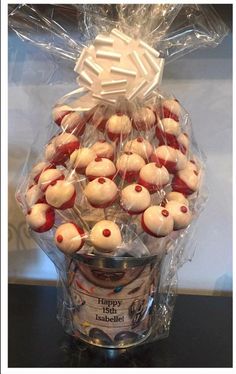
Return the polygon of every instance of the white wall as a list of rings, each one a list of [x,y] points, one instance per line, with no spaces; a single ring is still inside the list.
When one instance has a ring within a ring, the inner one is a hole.
[[[232,179],[232,54],[231,46],[232,37],[228,36],[224,41],[222,45],[215,49],[203,49],[167,66],[164,75],[164,88],[175,95],[189,112],[192,118],[194,132],[197,141],[207,156],[207,181],[210,193],[207,205],[199,220],[199,227],[197,235],[197,250],[192,261],[186,264],[179,272],[179,288],[200,292],[214,293],[232,290],[232,252],[232,189],[231,185]],[[19,40],[14,34],[10,34],[9,39],[9,234],[9,277],[11,282],[51,282],[57,278],[53,266],[46,256],[26,234],[23,215],[15,203],[14,195],[19,176],[30,145],[39,131],[45,136],[47,127],[50,123],[50,110],[55,101],[65,93],[74,88],[72,66],[67,65],[66,70],[61,62],[58,67],[55,60],[49,60],[47,54]],[[45,141],[45,137],[38,138],[35,145],[39,150]],[[53,79],[54,85],[47,84]],[[68,85],[69,80],[72,84]]]

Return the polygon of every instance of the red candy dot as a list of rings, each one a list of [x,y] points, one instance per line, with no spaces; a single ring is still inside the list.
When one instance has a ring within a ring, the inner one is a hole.
[[[188,210],[186,206],[181,206],[180,210],[182,211],[180,212],[187,213]]]
[[[198,176],[198,172],[194,170],[195,171],[193,171],[196,176]]]
[[[123,116],[123,113],[121,112],[117,112],[116,115],[119,116]]]
[[[128,155],[132,155],[133,153],[129,151],[126,151],[125,154]]]
[[[108,229],[104,229],[103,232],[103,236],[108,237],[111,235],[111,231]]]
[[[106,140],[104,139],[102,139],[98,141],[101,143],[105,143]]]
[[[164,217],[168,217],[169,216],[169,212],[165,209],[161,211],[161,212]]]
[[[142,191],[142,187],[140,185],[136,185],[135,188],[136,193],[137,192],[141,192]]]
[[[57,238],[57,242],[61,243],[63,240],[63,236],[62,235],[58,235]]]
[[[98,183],[103,184],[105,183],[105,179],[101,177],[101,178],[98,179]]]
[[[95,161],[98,162],[102,161],[102,158],[101,157],[97,157],[96,156]]]
[[[143,142],[143,138],[142,137],[138,137],[137,140],[137,142]]]
[[[161,168],[163,166],[158,163],[155,163],[155,165],[157,168]]]
[[[55,180],[50,183],[52,187],[53,186],[56,185],[57,181],[58,180]]]
[[[192,164],[196,164],[194,160],[190,160],[190,161]]]
[[[28,215],[31,214],[32,210],[30,208],[27,213]]]
[[[185,132],[182,134],[185,135],[188,139],[188,134]]]

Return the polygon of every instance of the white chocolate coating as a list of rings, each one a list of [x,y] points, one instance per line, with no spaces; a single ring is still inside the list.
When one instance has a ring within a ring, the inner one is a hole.
[[[97,157],[97,158],[89,163],[87,167],[85,172],[86,176],[100,177],[100,176],[104,177],[108,177],[113,176],[116,172],[116,168],[112,161],[106,158],[101,158]]]
[[[50,167],[51,166],[49,162],[41,161],[43,162],[40,162],[33,166],[33,167],[30,174],[33,179],[39,175],[42,171]]]
[[[108,253],[113,251],[122,244],[122,238],[120,230],[118,226],[118,225],[111,221],[105,220],[103,220],[95,224],[90,233],[90,239],[93,245],[97,250],[101,252]]]
[[[83,121],[80,114],[77,112],[72,112],[67,114],[66,114],[61,121],[61,127],[64,131],[69,132],[73,131],[78,125],[82,124],[82,120]]]
[[[176,137],[180,135],[181,129],[178,121],[177,123],[174,119],[170,118],[163,118],[163,119],[158,121],[157,125],[162,131],[172,135],[176,136]]]
[[[166,100],[164,100],[162,104],[164,108],[165,107],[166,108],[172,113],[179,117],[179,116],[181,112],[181,107],[179,103],[176,100],[170,99]]]
[[[191,161],[195,161],[193,160],[189,160],[186,165],[186,169],[190,169],[189,170],[198,172],[198,167],[196,163]]]
[[[107,131],[112,133],[113,134],[121,134],[126,135],[130,133],[132,128],[132,125],[130,120],[128,116],[124,115],[112,115],[107,122],[106,127]]]
[[[128,141],[125,146],[124,149],[125,152],[130,152],[135,153],[142,157],[145,160],[149,160],[150,157],[153,152],[153,148],[149,141],[141,137],[136,138],[136,139]]]
[[[155,163],[154,162],[146,165],[141,168],[139,176],[142,180],[150,184],[152,184],[161,187],[166,185],[169,181],[169,174],[167,170],[164,166],[160,167]]]
[[[47,203],[51,206],[55,208],[60,209],[62,205],[66,203],[71,200],[71,199],[75,193],[75,188],[73,184],[74,183],[69,183],[68,181],[62,180],[58,180],[55,185],[51,185],[47,188],[45,196],[46,198]]]
[[[190,141],[189,142],[189,137],[184,133],[179,133],[181,134],[177,137],[177,141],[181,144],[179,145],[183,145],[187,152],[189,151]]]
[[[168,202],[171,201],[176,201],[184,205],[188,206],[189,204],[189,202],[187,198],[185,198],[185,197],[182,193],[173,191],[171,192],[169,192],[166,196],[166,198]]]
[[[192,219],[192,215],[189,209],[188,205],[184,205],[183,203],[176,201],[172,200],[167,203],[165,207],[170,213],[172,216],[174,220],[174,229],[176,230],[186,228],[190,223]]]
[[[83,173],[90,162],[94,160],[96,157],[96,153],[90,148],[79,148],[72,153],[70,157],[70,165],[71,167],[76,169],[76,171],[81,172]]]
[[[173,217],[170,214],[167,210],[167,209],[160,206],[150,206],[143,214],[142,219],[145,226],[144,229],[146,229],[151,232],[154,236],[160,237],[165,236],[169,234],[173,231],[174,223]],[[165,215],[166,210],[167,214]]]
[[[133,112],[133,119],[134,127],[139,130],[143,130],[152,128],[154,125],[156,121],[156,118],[154,113],[151,109],[146,107],[143,107]]]
[[[97,141],[91,148],[96,154],[98,156],[102,158],[106,158],[113,159],[114,155],[114,146],[111,144],[107,142],[103,141]]]
[[[177,156],[176,149],[173,148],[169,146],[163,145],[158,147],[157,147],[154,152],[155,155],[159,158],[165,161],[170,161],[176,163],[177,163]]]
[[[88,183],[84,190],[84,193],[88,200],[91,204],[93,206],[102,206],[107,204],[110,202],[114,201],[117,195],[118,191],[116,184],[111,180],[107,178],[101,177],[97,178],[92,181]]]
[[[73,134],[64,132],[60,134],[54,138],[54,143],[56,148],[61,147],[59,146],[63,145],[74,142],[78,142],[78,138],[74,135]]]
[[[124,188],[121,192],[121,198],[120,203],[124,210],[130,212],[134,214],[138,214],[142,212],[149,207],[151,202],[151,198],[148,190],[144,187],[135,183]]]
[[[30,187],[26,193],[25,200],[26,198],[26,202],[28,206],[28,207],[32,207],[35,204],[41,199],[44,197],[44,194],[40,189],[38,185],[32,185],[34,186]]]
[[[57,229],[54,238],[57,247],[63,252],[67,254],[72,254],[78,251],[79,251],[83,244],[83,238],[84,234],[82,229],[78,228],[75,224],[71,223],[67,223],[60,225]]]
[[[177,175],[190,189],[194,192],[198,190],[199,186],[199,176],[197,171],[196,173],[196,170],[189,168],[191,167],[186,167],[185,169],[178,171]]]
[[[43,171],[40,176],[38,181],[38,185],[41,190],[44,191],[48,188],[48,186],[58,179],[63,177],[63,173],[61,170],[57,169],[48,169],[44,171]]]
[[[26,215],[26,221],[33,230],[38,230],[38,229],[46,224],[46,212],[50,209],[49,205],[43,203],[39,203],[32,206],[30,211],[31,212]]]
[[[176,166],[176,170],[180,170],[184,169],[187,165],[187,161],[188,162],[187,158],[181,151],[176,149],[177,162]]]
[[[116,164],[118,170],[122,171],[123,172],[131,172],[129,171],[139,172],[139,171],[145,164],[145,162],[143,158],[137,154],[134,153],[128,154],[125,153],[119,157]]]

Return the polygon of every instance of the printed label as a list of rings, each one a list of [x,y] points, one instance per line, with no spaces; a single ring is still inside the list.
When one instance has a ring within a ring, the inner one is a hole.
[[[158,279],[158,272],[154,265],[149,264],[145,266],[141,266],[123,270],[109,269],[101,269],[77,262],[73,274],[72,280],[70,286],[70,291],[75,309],[73,316],[74,327],[78,335],[81,333],[91,338],[97,339],[108,346],[129,339],[139,339],[141,335],[148,333],[150,326],[150,321],[153,298],[157,285]]]

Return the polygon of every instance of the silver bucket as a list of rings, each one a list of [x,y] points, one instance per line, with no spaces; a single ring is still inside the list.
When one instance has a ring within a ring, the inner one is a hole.
[[[73,311],[71,316],[74,335],[80,339],[94,345],[110,348],[122,348],[132,346],[140,343],[147,339],[152,331],[152,325],[153,317],[152,313],[154,300],[157,291],[160,275],[160,270],[162,255],[139,258],[125,257],[120,258],[102,257],[77,254],[70,263],[70,269],[68,273],[68,287],[73,307]]]

